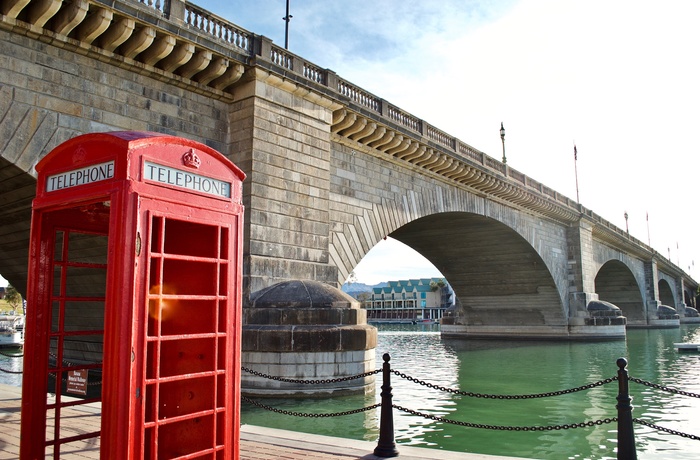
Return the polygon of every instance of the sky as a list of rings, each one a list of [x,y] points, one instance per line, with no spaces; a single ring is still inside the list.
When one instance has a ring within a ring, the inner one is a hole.
[[[432,0],[290,0],[289,50],[384,99],[495,158],[502,158],[500,122],[506,130],[505,149],[508,165],[581,204],[677,263],[696,280],[700,279],[700,240],[698,236],[698,172],[700,168],[700,151],[695,133],[700,125],[700,65],[698,58],[700,3],[694,0],[649,1],[645,0],[503,0]],[[280,46],[285,46],[285,0],[198,0],[194,3],[253,33],[267,36]],[[409,277],[441,276],[426,260],[412,268],[414,274],[393,269],[389,264],[406,268],[412,261],[398,241],[381,241],[354,270],[358,280],[368,284]],[[574,161],[574,144],[579,155]]]
[[[699,149],[695,133],[700,125],[700,65],[698,58],[700,2],[693,0],[564,0],[422,0],[290,0],[289,50],[323,68],[328,68],[347,80],[495,158],[502,158],[500,122],[506,130],[505,148],[508,165],[581,204],[641,240],[681,267],[696,280],[700,280],[700,240],[697,236]],[[266,36],[279,46],[285,46],[285,0],[195,0],[194,3],[253,33]],[[354,270],[359,282],[373,284],[388,280],[441,275],[426,261],[416,264],[396,240],[381,241]],[[416,265],[410,272],[393,270],[392,266]],[[574,162],[573,145],[577,145],[578,159]]]

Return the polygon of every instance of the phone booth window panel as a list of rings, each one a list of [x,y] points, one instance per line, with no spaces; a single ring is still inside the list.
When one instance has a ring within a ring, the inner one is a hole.
[[[213,376],[182,380],[168,381],[161,383],[158,418],[166,421],[173,418],[184,416],[195,413],[206,412],[215,406],[215,380]],[[185,395],[184,399],[181,395]]]
[[[217,349],[217,345],[214,337],[203,338],[168,340],[162,341],[161,348],[161,365],[159,374],[160,378],[169,377],[185,376],[192,374],[217,371],[215,356]]]
[[[162,288],[163,295],[182,295],[205,296],[213,296],[217,294],[218,266],[215,262],[188,260],[173,258],[166,256],[163,261]]]
[[[167,320],[161,322],[161,329],[160,334],[163,336],[177,336],[185,334],[203,334],[212,332],[216,326],[217,322],[216,314],[217,308],[217,301],[214,299],[194,299],[180,300],[176,298],[166,300],[164,299],[159,301],[170,305],[167,307],[161,307],[161,311],[165,309],[172,310],[174,314],[168,315]],[[151,332],[155,327],[155,318],[148,318],[151,325]]]
[[[68,233],[68,255],[69,257],[68,262],[91,264],[95,264],[106,267],[108,254],[106,250],[108,242],[108,235],[101,234],[78,232],[72,231]]]
[[[89,300],[84,301],[74,300],[66,300],[64,304],[64,321],[65,323],[64,330],[76,332],[79,331],[103,331],[105,302],[97,300],[93,301]]]
[[[199,257],[214,258],[221,258],[218,249],[217,241],[218,237],[218,227],[174,219],[166,219],[165,224],[165,239],[163,252],[167,254],[175,254]]]

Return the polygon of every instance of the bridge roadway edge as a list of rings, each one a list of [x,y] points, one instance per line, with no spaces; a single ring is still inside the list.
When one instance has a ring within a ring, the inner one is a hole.
[[[240,444],[241,460],[269,460],[275,458],[282,458],[291,460],[381,460],[372,453],[376,446],[373,442],[331,437],[242,424]],[[13,460],[19,458],[19,427],[21,416],[21,387],[0,384],[0,459]],[[455,452],[398,445],[401,460],[519,460],[513,457],[509,457]],[[99,459],[99,449],[92,447],[79,453],[81,459]]]

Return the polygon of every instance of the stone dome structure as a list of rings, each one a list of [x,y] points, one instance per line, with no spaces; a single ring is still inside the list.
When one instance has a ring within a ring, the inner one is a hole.
[[[624,317],[620,308],[609,302],[598,300],[592,300],[587,305],[587,310],[590,316],[586,321],[591,325],[626,325],[626,317]]]
[[[339,379],[375,371],[376,328],[367,324],[366,311],[360,308],[359,302],[338,289],[318,281],[300,280],[291,280],[272,285],[253,294],[249,305],[243,309],[242,360],[243,367],[268,376],[297,380],[316,380]],[[319,385],[287,382],[271,379],[243,371],[241,380],[242,394],[272,397],[291,397],[328,396],[335,393],[352,394],[373,392],[375,387],[375,375],[350,380]]]

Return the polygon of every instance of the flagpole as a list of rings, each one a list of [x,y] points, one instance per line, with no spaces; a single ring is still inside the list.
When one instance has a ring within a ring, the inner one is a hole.
[[[577,199],[577,203],[579,203],[580,205],[579,194],[578,176],[577,171],[577,149],[574,141],[574,149],[575,169],[576,190]]]
[[[651,248],[650,239],[649,220],[649,218],[648,212],[647,210],[646,217],[647,224],[648,238],[648,244]]]

